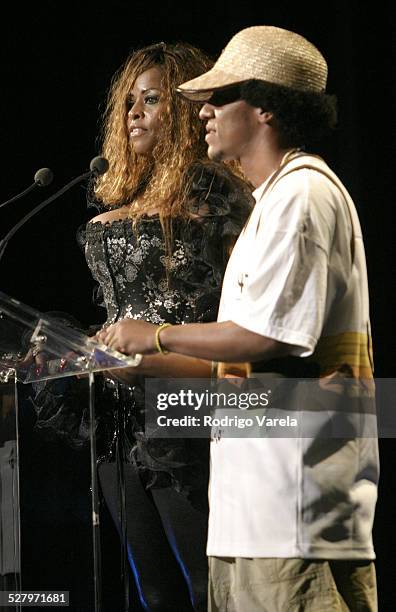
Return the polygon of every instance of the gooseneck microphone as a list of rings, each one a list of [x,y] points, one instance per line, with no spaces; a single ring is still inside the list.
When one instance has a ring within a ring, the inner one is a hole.
[[[88,173],[88,177],[91,172],[94,176],[98,176],[102,175],[106,173],[109,167],[109,164],[107,159],[103,157],[99,156],[98,156],[94,158],[93,158],[90,163],[90,172]]]
[[[93,159],[90,163],[90,170],[75,178],[54,194],[33,209],[27,214],[14,226],[11,229],[0,242],[0,261],[2,257],[9,241],[20,228],[32,217],[75,185],[87,178],[91,176],[98,176],[104,174],[108,169],[109,165],[107,159],[99,156]]]
[[[34,179],[35,185],[44,186],[50,185],[53,179],[53,172],[48,168],[42,168],[38,170],[34,176]]]
[[[41,187],[48,186],[53,180],[53,172],[48,168],[41,168],[35,173],[34,178],[34,182],[27,188],[18,194],[6,201],[0,204],[0,208],[1,208],[21,198],[26,195],[31,191],[38,186]]]

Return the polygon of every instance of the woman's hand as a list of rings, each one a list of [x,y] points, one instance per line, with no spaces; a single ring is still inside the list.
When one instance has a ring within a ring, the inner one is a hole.
[[[124,319],[105,328],[96,334],[96,339],[112,349],[128,355],[134,355],[138,353],[145,354],[157,353],[155,337],[157,326],[142,320]]]

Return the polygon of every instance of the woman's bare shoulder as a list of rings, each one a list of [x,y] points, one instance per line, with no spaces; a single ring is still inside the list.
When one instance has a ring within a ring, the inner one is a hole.
[[[129,216],[130,208],[129,206],[127,207],[123,207],[112,210],[109,210],[98,215],[94,217],[90,220],[90,223],[97,223],[99,222],[103,224],[110,223],[117,220],[121,220],[126,218]]]

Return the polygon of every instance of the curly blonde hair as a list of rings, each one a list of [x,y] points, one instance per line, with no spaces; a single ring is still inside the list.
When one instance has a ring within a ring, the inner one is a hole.
[[[135,221],[155,205],[163,225],[166,218],[188,215],[186,202],[189,189],[188,170],[192,163],[206,158],[205,128],[199,118],[199,105],[192,104],[175,93],[178,85],[210,69],[213,63],[202,51],[186,43],[169,44],[159,43],[141,49],[131,54],[113,78],[103,119],[103,141],[102,154],[109,160],[109,171],[98,179],[94,190],[96,198],[107,206],[121,205],[138,201],[138,206],[133,209],[133,217]],[[148,156],[136,154],[130,142],[126,121],[128,109],[127,104],[128,95],[137,77],[152,67],[159,67],[162,72],[162,84],[165,94],[165,108],[161,117],[162,127],[152,153]]]

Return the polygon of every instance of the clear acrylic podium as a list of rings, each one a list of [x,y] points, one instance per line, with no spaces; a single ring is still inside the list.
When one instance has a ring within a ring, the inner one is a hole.
[[[88,397],[90,421],[90,455],[92,506],[92,528],[95,611],[101,610],[100,581],[100,560],[99,515],[96,467],[96,446],[94,432],[94,373],[117,368],[134,367],[140,363],[141,356],[129,357],[112,350],[70,327],[0,292],[0,590],[24,590],[24,584],[21,563],[19,454],[19,438],[18,425],[19,419],[18,384],[38,383],[59,378],[82,375],[88,388]],[[38,367],[34,355],[39,353],[45,356],[45,367]]]

